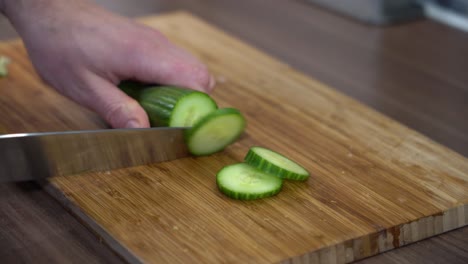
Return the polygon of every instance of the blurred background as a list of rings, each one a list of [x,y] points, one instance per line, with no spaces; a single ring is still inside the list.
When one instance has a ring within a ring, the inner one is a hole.
[[[309,0],[310,2],[324,6],[339,13],[342,13],[367,23],[378,25],[385,25],[404,22],[425,17],[432,19],[464,31],[468,31],[468,0],[355,0],[351,1],[335,0]]]
[[[323,7],[329,10],[363,22],[379,26],[405,22],[413,20],[425,18],[432,19],[458,29],[468,32],[468,0],[354,0],[350,1],[346,0],[304,0],[306,2]],[[223,1],[210,0],[200,1],[191,1],[195,3],[190,4],[190,1],[181,1],[177,0],[173,1],[143,0],[127,1],[129,0],[94,0],[98,4],[123,15],[133,17],[158,12],[168,11],[172,9],[186,9],[188,6],[191,10],[197,5],[216,5]],[[8,39],[16,36],[15,32],[3,16],[0,21],[0,39]],[[265,1],[264,4],[270,4]]]

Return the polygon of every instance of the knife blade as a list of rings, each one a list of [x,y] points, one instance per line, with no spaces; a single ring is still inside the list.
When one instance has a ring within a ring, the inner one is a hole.
[[[49,177],[69,175],[90,172],[104,171],[171,160],[188,156],[189,152],[184,139],[184,132],[186,128],[139,128],[135,129],[112,129],[37,133],[0,135],[0,183],[43,179]]]

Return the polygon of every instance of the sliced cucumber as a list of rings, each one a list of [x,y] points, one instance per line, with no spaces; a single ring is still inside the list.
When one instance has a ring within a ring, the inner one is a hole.
[[[148,115],[151,126],[187,127],[191,127],[202,117],[218,108],[216,103],[208,94],[190,89],[171,86],[150,86],[136,82],[126,81],[119,85],[120,89],[139,102]]]
[[[295,162],[278,153],[268,149],[261,147],[251,147],[248,152],[244,159],[246,163],[252,166],[257,168],[262,171],[279,177],[284,179],[299,180],[306,180],[309,176],[309,172],[301,166]]]
[[[272,196],[280,192],[282,185],[282,179],[272,175],[263,172],[245,163],[239,163],[237,164],[229,165],[220,170],[217,175],[217,185],[220,191],[230,198],[242,200],[253,200]]]
[[[241,113],[237,109],[231,108],[224,108],[222,109],[218,109],[201,118],[193,127],[187,130],[186,137],[187,146],[192,154],[197,155],[208,155],[222,150],[237,139],[241,135],[245,128],[246,124],[245,120]]]
[[[132,81],[124,81],[119,84],[119,88],[127,94],[137,100],[147,113],[150,120],[151,126],[190,127],[186,132],[186,141],[190,152],[195,155],[208,155],[220,151],[233,142],[241,135],[245,128],[245,120],[241,113],[237,110],[232,108],[218,109],[216,102],[207,94],[189,89],[170,86],[154,86]]]
[[[6,77],[8,74],[8,64],[10,63],[10,59],[4,56],[0,56],[0,77]]]

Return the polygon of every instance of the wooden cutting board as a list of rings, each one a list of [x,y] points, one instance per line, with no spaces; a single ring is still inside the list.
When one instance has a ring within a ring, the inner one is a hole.
[[[248,125],[245,135],[222,153],[200,158],[192,157],[174,161],[106,172],[54,178],[46,188],[87,224],[106,243],[130,262],[165,263],[289,263],[342,263],[360,259],[466,225],[468,221],[468,160],[452,151],[347,97],[186,13],[179,12],[163,16],[145,18],[141,21],[162,31],[173,41],[199,56],[217,77],[218,85],[213,95],[221,107],[229,106],[239,108],[245,115]],[[4,133],[102,128],[106,125],[95,115],[59,95],[38,80],[20,42],[0,44],[0,53],[13,59],[8,78],[0,80],[0,128]],[[215,183],[215,173],[224,166],[241,161],[249,147],[259,145],[279,151],[304,165],[313,174],[307,182],[286,182],[282,192],[273,198],[247,202],[231,200],[220,194]]]

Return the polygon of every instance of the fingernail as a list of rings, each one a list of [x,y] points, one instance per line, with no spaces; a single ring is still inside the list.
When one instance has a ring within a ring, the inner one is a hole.
[[[126,123],[126,128],[139,128],[142,126],[135,120],[130,120],[130,121]]]

